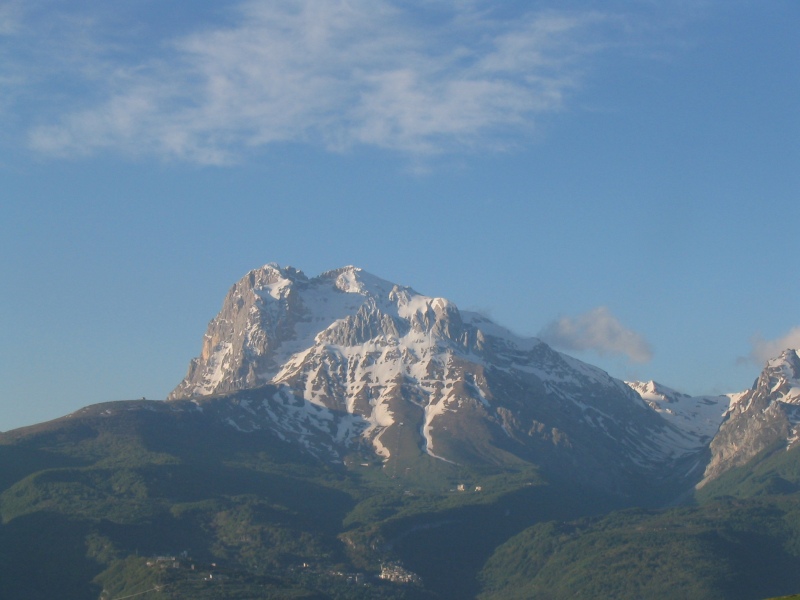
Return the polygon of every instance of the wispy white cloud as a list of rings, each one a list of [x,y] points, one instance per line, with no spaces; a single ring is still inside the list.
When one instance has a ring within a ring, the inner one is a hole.
[[[751,351],[748,360],[762,367],[769,360],[778,356],[786,349],[800,349],[800,327],[794,327],[784,335],[778,338],[771,340],[766,340],[760,335],[754,336],[751,341]]]
[[[376,146],[418,157],[472,148],[505,149],[524,142],[544,115],[563,109],[569,94],[580,87],[588,59],[603,48],[602,33],[613,21],[597,12],[534,12],[501,17],[472,3],[397,3],[386,0],[274,0],[239,4],[226,23],[164,41],[136,62],[117,48],[103,56],[88,52],[70,74],[78,91],[60,106],[51,106],[27,134],[30,148],[51,155],[80,155],[107,149],[210,164],[230,162],[249,150],[280,142],[309,142],[337,152],[360,145]],[[435,9],[435,19],[425,13]]]
[[[649,344],[642,335],[622,325],[607,307],[597,307],[586,313],[573,317],[564,317],[550,323],[538,334],[541,339],[551,345],[564,350],[573,351],[594,351],[601,355],[622,355],[634,362],[643,363],[652,360],[652,351]]]

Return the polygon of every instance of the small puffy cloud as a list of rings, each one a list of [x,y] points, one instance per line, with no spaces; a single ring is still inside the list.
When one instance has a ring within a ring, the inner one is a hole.
[[[642,363],[652,360],[652,350],[643,336],[627,328],[605,307],[600,306],[575,317],[564,317],[550,323],[539,333],[538,337],[552,346],[569,351],[594,351],[601,355],[623,355],[633,362]]]
[[[783,336],[773,340],[765,340],[762,336],[758,335],[754,336],[751,341],[752,348],[749,356],[749,360],[761,366],[771,359],[777,357],[786,349],[800,349],[800,327],[795,327]]]

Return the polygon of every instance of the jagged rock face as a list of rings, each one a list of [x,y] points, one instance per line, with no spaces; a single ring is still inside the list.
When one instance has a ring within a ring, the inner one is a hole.
[[[219,314],[208,326],[201,355],[192,361],[187,376],[170,396],[171,400],[192,399],[202,408],[204,397],[239,391],[223,418],[241,430],[272,428],[278,436],[300,442],[309,452],[337,460],[354,445],[365,445],[385,461],[402,461],[415,453],[458,464],[473,463],[507,465],[516,461],[529,461],[609,488],[624,486],[624,478],[661,468],[698,450],[698,437],[665,421],[628,385],[595,368],[557,352],[536,338],[521,338],[475,313],[463,312],[448,300],[424,296],[349,266],[311,279],[295,269],[268,265],[245,275],[230,291]]]
[[[710,445],[711,458],[699,487],[733,467],[745,464],[763,451],[778,444],[784,444],[787,450],[797,444],[800,421],[800,357],[797,350],[786,350],[778,357],[769,361],[751,389],[734,396],[725,420]]]
[[[209,395],[256,387],[267,382],[271,373],[280,367],[281,349],[295,340],[297,324],[309,315],[300,297],[299,290],[308,286],[308,281],[302,273],[290,268],[283,270],[268,264],[265,268],[252,271],[233,286],[226,297],[221,311],[209,325],[203,340],[201,355],[191,361],[187,375],[181,384],[169,395],[168,399],[175,399]]]

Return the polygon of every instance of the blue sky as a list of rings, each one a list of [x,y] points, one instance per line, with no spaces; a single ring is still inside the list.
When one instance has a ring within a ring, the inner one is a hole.
[[[751,384],[766,357],[800,344],[796,229],[800,219],[800,41],[800,4],[792,0],[537,2],[330,0],[215,2],[10,0],[0,3],[0,243],[2,325],[0,431],[55,418],[90,403],[138,397],[163,398],[181,380],[228,288],[247,271],[270,261],[295,266],[311,276],[349,263],[425,294],[446,297],[464,309],[481,310],[522,335],[541,335],[563,350],[623,378],[653,379],[692,394],[740,391]]]

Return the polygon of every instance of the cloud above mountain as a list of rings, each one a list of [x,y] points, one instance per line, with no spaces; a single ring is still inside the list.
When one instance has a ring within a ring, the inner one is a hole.
[[[574,317],[563,317],[548,324],[538,335],[540,339],[557,348],[568,351],[593,351],[601,355],[612,355],[623,356],[634,362],[643,363],[652,360],[652,351],[650,345],[642,335],[624,326],[611,312],[607,307],[601,306]]]
[[[562,110],[571,94],[581,87],[593,58],[613,45],[611,32],[623,28],[618,19],[596,11],[556,10],[516,13],[476,2],[450,4],[431,2],[281,0],[266,2],[254,0],[221,8],[222,19],[179,33],[171,31],[147,45],[133,35],[107,38],[99,15],[86,19],[70,15],[51,25],[46,58],[28,37],[28,54],[36,57],[38,69],[47,62],[52,73],[28,84],[43,86],[49,76],[69,83],[60,87],[58,101],[44,106],[27,131],[28,146],[40,153],[59,156],[90,154],[107,149],[205,164],[223,164],[237,160],[244,153],[282,142],[311,143],[335,152],[359,146],[379,147],[413,156],[430,156],[454,150],[484,149],[505,150],[529,139],[543,116]],[[28,56],[16,51],[6,71],[24,72]]]
[[[752,348],[748,359],[755,364],[762,366],[769,360],[780,355],[785,349],[800,349],[800,327],[794,327],[784,335],[778,338],[770,340],[764,339],[761,335],[757,335],[752,338],[751,343]]]

